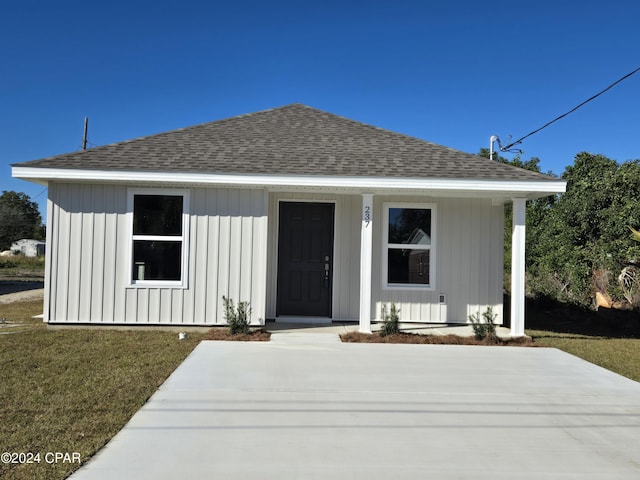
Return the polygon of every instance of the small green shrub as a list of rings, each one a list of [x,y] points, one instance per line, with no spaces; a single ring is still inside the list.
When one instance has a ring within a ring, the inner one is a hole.
[[[229,328],[230,335],[244,334],[249,333],[250,319],[249,319],[251,310],[249,306],[249,302],[239,302],[236,306],[233,300],[223,295],[222,297],[224,305],[224,317]]]
[[[391,312],[387,313],[386,305],[383,304],[381,308],[382,327],[380,331],[381,336],[385,336],[399,333],[399,310],[394,302],[390,307],[390,311]]]
[[[487,340],[493,343],[497,340],[495,320],[497,316],[493,311],[490,305],[481,315],[479,311],[475,314],[469,315],[469,319],[474,333],[475,340]]]

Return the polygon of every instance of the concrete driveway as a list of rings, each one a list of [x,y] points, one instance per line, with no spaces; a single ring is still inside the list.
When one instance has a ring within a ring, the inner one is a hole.
[[[267,343],[202,342],[115,438],[99,454],[73,476],[71,480],[126,479],[362,479],[640,479],[640,384],[554,349],[535,348],[413,345],[342,344],[335,334],[308,333],[278,333]]]

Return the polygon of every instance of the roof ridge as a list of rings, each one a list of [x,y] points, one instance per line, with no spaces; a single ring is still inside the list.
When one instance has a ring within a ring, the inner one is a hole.
[[[317,112],[332,116],[360,126],[372,129],[396,136],[403,137],[412,141],[418,141],[432,146],[449,150],[449,151],[461,154],[473,156],[479,158],[485,158],[478,155],[436,143],[417,137],[392,130],[358,120],[353,119],[337,114],[306,105],[297,103],[293,103],[278,108],[283,108],[293,106],[301,106],[311,110]]]

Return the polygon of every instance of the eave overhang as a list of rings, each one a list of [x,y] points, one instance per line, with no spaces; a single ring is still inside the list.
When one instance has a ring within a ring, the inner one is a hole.
[[[542,180],[423,178],[339,176],[291,175],[266,175],[226,174],[187,172],[161,172],[82,169],[45,168],[13,166],[11,176],[47,185],[49,181],[76,182],[156,184],[197,185],[205,186],[210,185],[241,188],[264,188],[270,190],[318,190],[326,192],[346,193],[351,192],[389,193],[404,194],[416,193],[449,196],[500,197],[522,197],[532,199],[565,192],[567,183],[562,180]]]

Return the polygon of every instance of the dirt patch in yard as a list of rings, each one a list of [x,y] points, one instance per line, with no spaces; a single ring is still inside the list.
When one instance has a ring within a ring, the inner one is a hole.
[[[271,333],[263,330],[253,330],[246,334],[242,334],[230,335],[228,328],[213,328],[206,333],[203,340],[235,341],[269,341],[270,339]]]
[[[631,338],[640,339],[640,313],[639,309],[631,310],[601,308],[595,311],[576,306],[549,301],[536,303],[532,301],[527,304],[526,329],[543,330],[562,333],[613,338]]]
[[[431,335],[404,333],[395,334],[383,336],[378,333],[368,334],[356,332],[350,332],[339,336],[343,342],[358,343],[384,343],[407,344],[435,344],[458,345],[474,345],[497,346],[520,346],[533,347],[537,346],[532,339],[527,337],[517,338],[504,338],[477,340],[473,337],[465,337],[451,334],[447,335]]]

